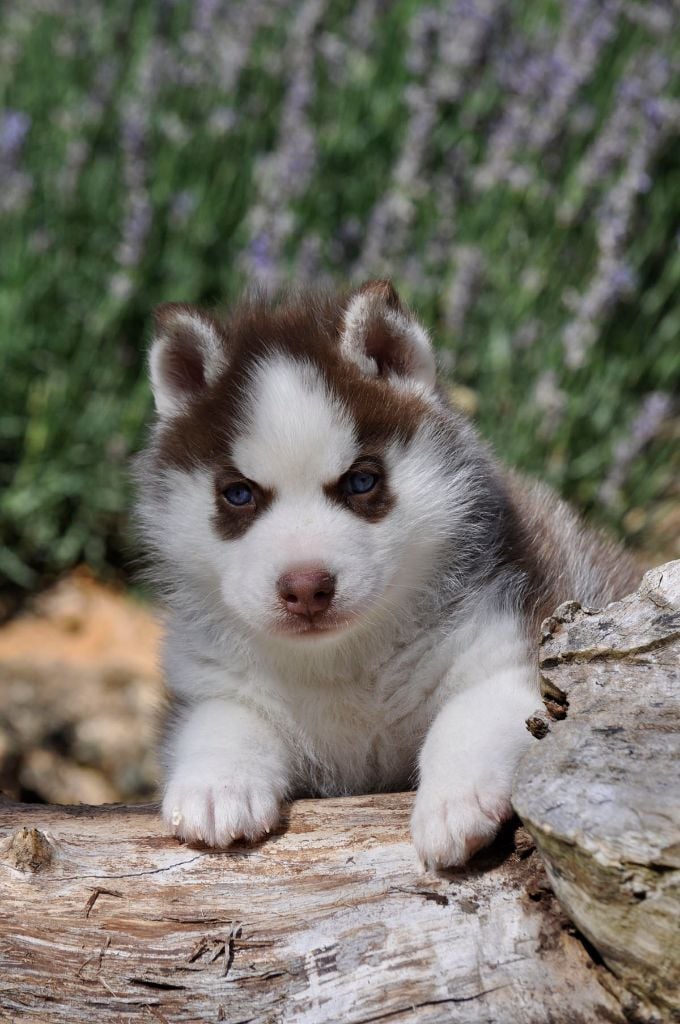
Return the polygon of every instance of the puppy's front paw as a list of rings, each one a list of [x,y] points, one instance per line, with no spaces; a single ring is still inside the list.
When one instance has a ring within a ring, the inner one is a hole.
[[[237,839],[255,840],[270,832],[279,822],[282,796],[271,784],[256,778],[249,780],[242,775],[231,774],[213,775],[212,778],[189,776],[178,773],[172,778],[167,786],[162,806],[163,818],[177,837],[187,842],[202,841],[211,846],[225,847]]]
[[[426,868],[435,869],[462,865],[477,851],[492,841],[502,823],[512,815],[510,795],[503,787],[486,789],[456,785],[445,787],[432,783],[425,783],[418,789],[411,821],[412,838],[421,861]]]

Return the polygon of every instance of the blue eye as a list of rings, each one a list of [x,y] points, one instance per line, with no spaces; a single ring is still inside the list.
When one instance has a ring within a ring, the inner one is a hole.
[[[375,486],[378,480],[378,476],[370,472],[358,470],[350,472],[346,479],[346,483],[347,489],[350,494],[365,494],[371,491]]]
[[[231,504],[235,506],[244,506],[253,502],[253,493],[250,487],[244,481],[227,486],[222,493],[226,500]]]

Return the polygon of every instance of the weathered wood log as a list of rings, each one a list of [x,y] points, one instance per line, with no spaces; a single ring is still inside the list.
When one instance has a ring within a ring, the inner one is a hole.
[[[422,875],[408,833],[411,793],[296,803],[279,832],[254,847],[240,846],[224,853],[184,846],[165,835],[155,807],[54,807],[0,803],[0,1020],[75,1023],[144,1021],[304,1022],[314,1024],[379,1021],[543,1024],[547,1021],[624,1022],[617,1000],[601,984],[602,973],[559,908],[525,831],[510,829],[464,872]]]
[[[573,603],[562,605],[545,625],[540,654],[542,684],[554,721],[533,727],[534,735],[550,730],[523,760],[515,781],[514,804],[542,854],[552,886],[566,910],[623,986],[618,992],[628,1014],[643,1020],[680,1020],[680,560],[647,573],[638,592],[599,612],[588,611]]]

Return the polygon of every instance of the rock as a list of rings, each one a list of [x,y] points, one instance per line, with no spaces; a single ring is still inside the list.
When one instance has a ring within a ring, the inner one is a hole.
[[[62,803],[148,800],[156,794],[155,741],[157,709],[163,699],[158,659],[159,626],[150,610],[128,596],[93,580],[81,571],[65,579],[35,600],[33,607],[0,628],[0,791],[17,798]]]

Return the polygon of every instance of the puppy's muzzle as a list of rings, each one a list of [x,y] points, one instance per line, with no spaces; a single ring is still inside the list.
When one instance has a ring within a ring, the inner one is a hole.
[[[293,569],[280,577],[277,584],[280,601],[288,612],[307,618],[310,623],[325,613],[331,606],[335,592],[335,577],[326,570],[316,567]]]

